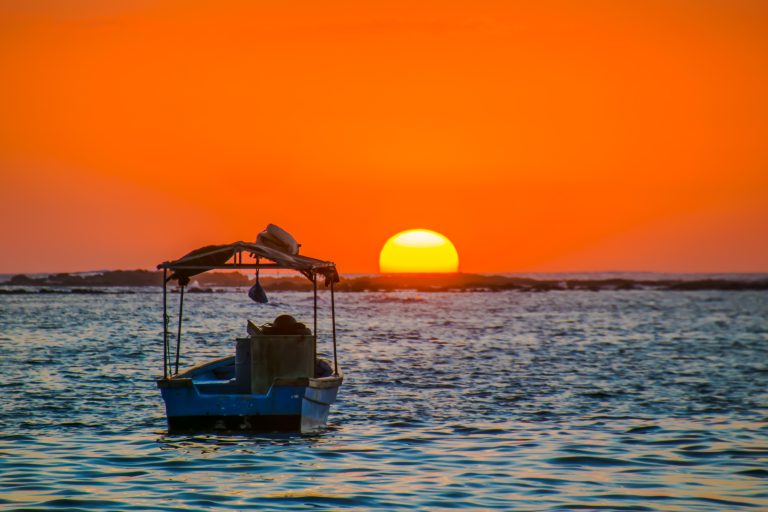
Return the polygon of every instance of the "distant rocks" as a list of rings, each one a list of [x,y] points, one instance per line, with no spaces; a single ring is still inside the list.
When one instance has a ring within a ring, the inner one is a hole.
[[[120,286],[160,286],[162,282],[162,273],[157,271],[137,270],[129,271],[118,270],[96,273],[76,274],[62,273],[52,274],[44,277],[32,278],[23,274],[14,276],[8,281],[0,284],[4,286],[59,286],[63,287]]]
[[[511,290],[522,292],[538,292],[642,290],[695,291],[710,290],[731,291],[768,290],[768,277],[761,279],[718,278],[684,279],[646,279],[611,278],[591,279],[580,278],[560,279],[539,279],[501,275],[457,274],[392,274],[365,276],[344,277],[335,289],[341,292],[351,292],[411,290],[423,292],[463,292],[486,291],[493,292]],[[120,287],[119,293],[132,293],[131,288],[152,287],[159,289],[162,285],[163,272],[142,270],[125,271],[119,270],[94,273],[74,274],[61,273],[40,277],[16,275],[9,280],[0,284],[0,294],[47,293],[68,293],[81,294],[118,293],[104,288]],[[189,293],[202,294],[224,291],[221,288],[250,287],[253,283],[252,277],[239,272],[210,272],[192,277],[190,286],[185,290]],[[301,275],[280,277],[261,277],[261,284],[267,291],[306,291],[312,288],[312,283]]]
[[[18,286],[32,286],[37,285],[39,280],[31,278],[25,275],[14,275],[7,283],[1,283],[5,285]]]
[[[100,288],[75,288],[71,289],[67,288],[40,288],[31,290],[27,288],[0,288],[0,295],[16,295],[36,293],[41,294],[84,294],[89,295],[98,294],[117,293]],[[119,293],[131,293],[133,292],[122,291]]]
[[[768,278],[760,280],[736,280],[708,279],[684,281],[680,280],[636,280],[620,278],[592,279],[539,279],[494,275],[460,274],[393,274],[367,277],[345,278],[337,286],[336,290],[357,292],[364,291],[379,291],[412,290],[424,292],[459,291],[500,291],[513,290],[523,292],[588,291],[598,292],[603,291],[654,289],[676,291],[713,290],[768,290]]]

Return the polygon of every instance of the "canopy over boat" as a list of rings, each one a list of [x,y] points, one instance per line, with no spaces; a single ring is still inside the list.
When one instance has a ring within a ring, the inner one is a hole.
[[[188,284],[190,277],[212,270],[221,269],[289,269],[298,271],[313,282],[316,275],[323,275],[326,287],[332,283],[339,282],[339,276],[334,263],[296,254],[291,254],[258,242],[239,242],[223,245],[210,245],[194,250],[177,260],[164,262],[156,266],[158,269],[169,270],[173,272],[168,280],[177,279],[182,286]],[[242,263],[242,252],[248,253],[256,259],[256,263]],[[260,263],[262,258],[273,263]]]

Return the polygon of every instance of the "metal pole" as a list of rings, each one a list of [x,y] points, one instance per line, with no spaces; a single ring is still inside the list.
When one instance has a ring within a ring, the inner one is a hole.
[[[164,340],[163,347],[163,365],[164,369],[163,378],[168,379],[168,326],[167,303],[167,269],[164,269],[163,276],[163,328]]]
[[[316,367],[317,361],[317,315],[318,317],[317,308],[317,274],[313,271],[312,278],[313,283],[314,305],[314,360],[313,367]]]
[[[176,357],[175,366],[175,374],[178,374],[180,351],[181,334],[182,326],[183,310],[184,288],[186,288],[182,284],[180,292],[179,315],[178,329],[177,338]]]
[[[337,353],[336,334],[335,310],[334,287],[334,281],[335,280],[331,279],[331,305],[332,321],[333,343],[334,370],[334,375],[338,375]]]

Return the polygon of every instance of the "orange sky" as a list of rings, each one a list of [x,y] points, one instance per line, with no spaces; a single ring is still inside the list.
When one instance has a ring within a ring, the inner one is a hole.
[[[203,244],[251,239],[270,221],[283,226],[299,239],[306,254],[336,261],[342,272],[376,272],[379,250],[394,232],[419,227],[442,232],[456,244],[462,272],[604,270],[697,271],[768,271],[768,2],[757,0],[576,1],[200,2],[0,0],[0,272],[72,271],[111,268],[147,268]]]

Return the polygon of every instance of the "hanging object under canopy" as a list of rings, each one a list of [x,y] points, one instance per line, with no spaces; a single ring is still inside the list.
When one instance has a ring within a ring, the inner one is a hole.
[[[254,301],[258,303],[265,304],[269,302],[265,292],[259,281],[259,269],[256,269],[255,284],[250,288],[248,293],[249,297]]]

